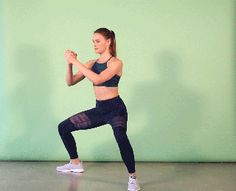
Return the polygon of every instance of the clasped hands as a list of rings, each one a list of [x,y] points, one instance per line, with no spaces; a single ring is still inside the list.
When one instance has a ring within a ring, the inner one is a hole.
[[[77,60],[77,53],[71,50],[66,50],[64,54],[64,56],[68,64],[73,64],[71,63],[75,60]]]

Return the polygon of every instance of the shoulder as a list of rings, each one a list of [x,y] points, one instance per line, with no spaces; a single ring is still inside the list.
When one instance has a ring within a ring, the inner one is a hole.
[[[108,66],[109,66],[113,65],[111,66],[122,67],[123,65],[122,59],[121,61],[119,58],[116,57],[113,57],[112,59],[108,61]]]
[[[84,65],[88,68],[91,68],[94,64],[96,61],[96,59],[91,60],[87,61]]]

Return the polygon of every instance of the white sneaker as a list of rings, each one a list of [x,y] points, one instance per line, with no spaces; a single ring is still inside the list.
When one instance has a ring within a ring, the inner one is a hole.
[[[62,166],[58,166],[56,169],[57,171],[62,172],[76,172],[80,173],[84,172],[83,166],[81,161],[78,165],[72,164],[71,162]]]
[[[137,178],[135,179],[131,177],[129,177],[128,186],[128,191],[138,191],[142,189],[140,188],[139,185]]]

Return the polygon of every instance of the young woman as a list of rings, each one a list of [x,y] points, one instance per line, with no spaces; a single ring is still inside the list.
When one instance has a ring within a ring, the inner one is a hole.
[[[70,117],[59,124],[58,128],[60,136],[70,156],[70,163],[57,167],[57,171],[68,172],[68,171],[77,172],[83,172],[84,170],[81,162],[78,156],[77,151],[76,144],[71,132],[73,131],[90,129],[107,124],[110,124],[113,130],[114,135],[119,147],[122,158],[127,168],[129,175],[128,190],[136,191],[140,189],[136,176],[135,167],[134,153],[126,133],[127,127],[128,114],[124,103],[119,95],[118,88],[118,84],[122,74],[122,69],[123,65],[121,60],[116,57],[116,46],[115,33],[105,28],[98,28],[93,35],[93,41],[95,52],[101,56],[96,60],[91,60],[84,64],[81,63],[77,58],[77,54],[71,50],[67,50],[64,55],[68,65],[67,70],[66,83],[70,86],[75,85],[86,77],[93,83],[94,91],[96,99],[96,104],[95,108],[80,112]],[[76,66],[79,70],[76,74],[73,74],[72,66]]]

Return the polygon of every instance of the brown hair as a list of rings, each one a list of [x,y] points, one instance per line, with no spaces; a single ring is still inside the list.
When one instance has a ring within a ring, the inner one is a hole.
[[[117,53],[116,52],[116,44],[115,33],[113,31],[106,28],[100,28],[96,30],[95,29],[94,33],[98,33],[104,36],[104,38],[108,40],[109,38],[111,41],[109,49],[112,56],[116,57]]]

